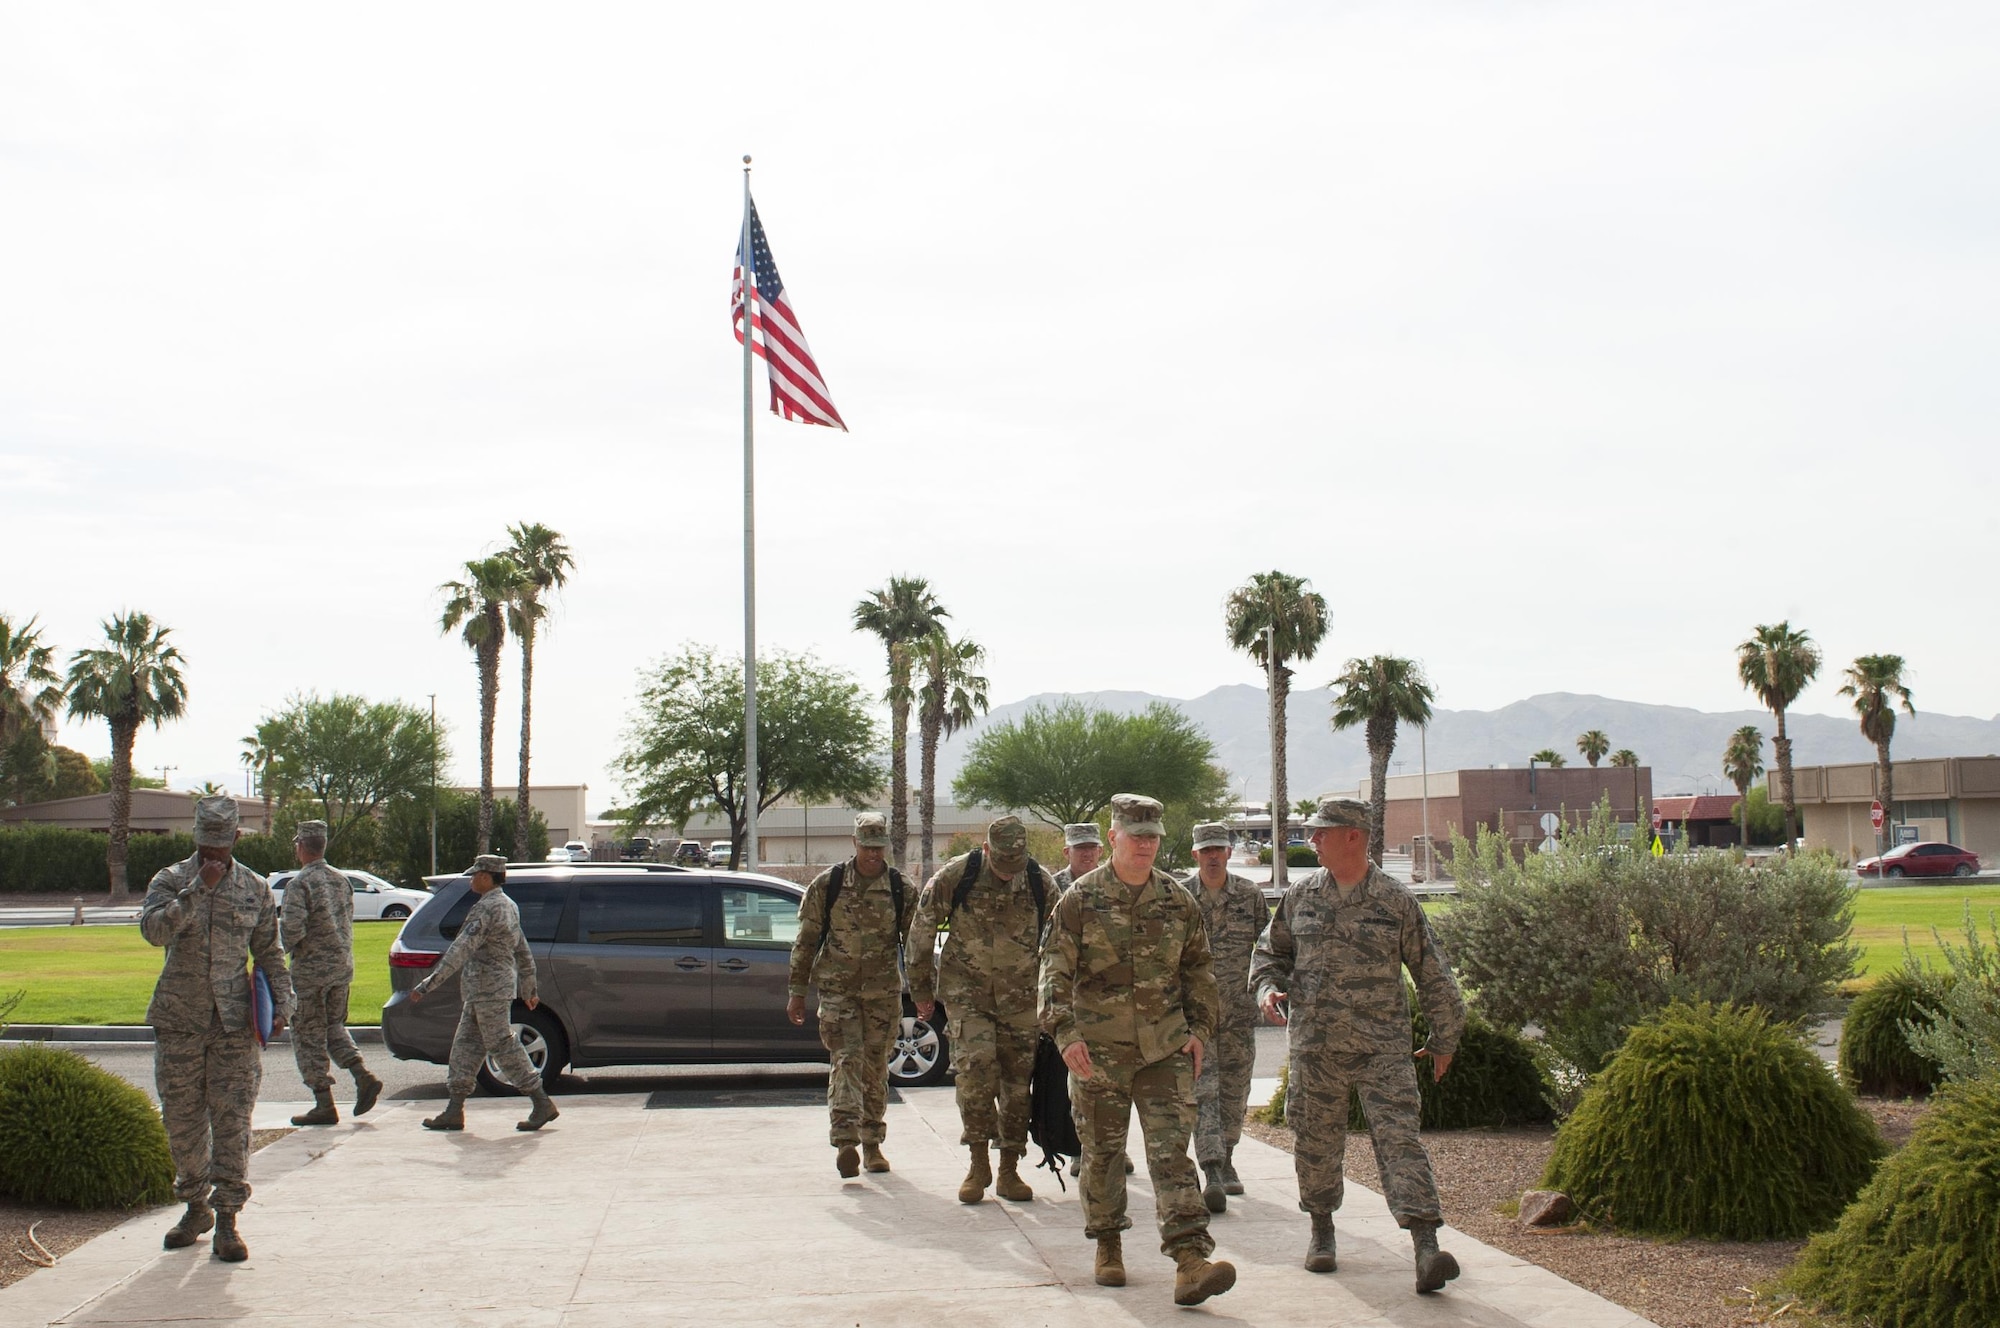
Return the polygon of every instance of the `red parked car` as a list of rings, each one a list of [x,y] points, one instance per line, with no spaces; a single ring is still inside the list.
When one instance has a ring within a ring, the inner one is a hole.
[[[1925,876],[1971,877],[1980,871],[1980,860],[1976,854],[1947,843],[1935,842],[1920,842],[1898,846],[1877,858],[1868,858],[1856,864],[1856,872],[1863,877],[1885,876],[1891,879]]]

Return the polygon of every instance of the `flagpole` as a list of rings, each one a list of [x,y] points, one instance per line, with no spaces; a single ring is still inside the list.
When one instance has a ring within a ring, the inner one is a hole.
[[[758,801],[755,605],[754,426],[752,389],[755,310],[753,290],[755,266],[751,232],[750,155],[743,156],[744,203],[741,241],[744,321],[743,362],[744,565],[744,705],[746,838],[742,869],[754,871],[758,864]]]

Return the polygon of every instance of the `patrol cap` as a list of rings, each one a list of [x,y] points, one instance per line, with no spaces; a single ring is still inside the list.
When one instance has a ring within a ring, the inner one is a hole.
[[[1142,795],[1123,793],[1112,796],[1110,801],[1113,827],[1131,835],[1164,836],[1164,806],[1159,800]]]
[[[1314,813],[1304,822],[1307,828],[1342,828],[1370,830],[1372,820],[1369,805],[1353,799],[1330,797],[1322,797]]]
[[[495,854],[481,854],[476,857],[472,865],[468,870],[469,874],[485,873],[503,879],[506,872],[506,861],[503,856]]]
[[[195,805],[193,838],[198,847],[229,848],[235,844],[239,825],[239,811],[234,797],[229,795],[209,795],[199,799]]]
[[[890,846],[890,833],[886,815],[874,812],[863,812],[856,815],[854,820],[853,839],[858,847],[886,848]]]
[[[1018,817],[1010,814],[999,818],[990,823],[986,833],[986,842],[992,852],[992,864],[996,870],[1010,874],[1024,865],[1028,855],[1027,844],[1027,829]]]
[[[1195,850],[1211,847],[1229,847],[1231,842],[1229,829],[1225,824],[1217,822],[1196,824],[1192,832],[1192,845]]]
[[[1074,847],[1086,845],[1102,845],[1102,838],[1098,826],[1092,822],[1084,823],[1066,824],[1063,828],[1065,847]]]
[[[311,839],[326,840],[329,832],[327,823],[320,820],[306,820],[298,823],[295,830],[295,842]]]

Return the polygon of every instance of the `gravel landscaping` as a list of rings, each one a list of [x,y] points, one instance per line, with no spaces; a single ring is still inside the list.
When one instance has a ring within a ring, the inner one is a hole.
[[[1538,1264],[1667,1328],[1736,1328],[1740,1325],[1801,1322],[1796,1309],[1776,1318],[1785,1303],[1768,1299],[1768,1284],[1788,1270],[1804,1242],[1782,1241],[1751,1243],[1652,1240],[1581,1225],[1554,1229],[1523,1228],[1513,1213],[1523,1191],[1537,1188],[1552,1147],[1554,1130],[1545,1126],[1524,1128],[1426,1132],[1425,1142],[1433,1162],[1447,1222],[1478,1240]],[[1891,1148],[1901,1146],[1926,1108],[1924,1103],[1861,1098],[1859,1103],[1877,1122]],[[1345,1172],[1356,1183],[1380,1189],[1372,1149],[1365,1133],[1349,1137]],[[1251,1136],[1290,1152],[1293,1142],[1290,1130],[1251,1120],[1245,1126]],[[1305,1224],[1301,1215],[1300,1242],[1303,1251]]]

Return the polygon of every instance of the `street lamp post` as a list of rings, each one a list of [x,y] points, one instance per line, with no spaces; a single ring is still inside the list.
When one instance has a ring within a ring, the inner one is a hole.
[[[430,704],[430,811],[429,822],[431,875],[438,875],[437,828],[437,739],[436,694],[432,692],[429,696]]]
[[[1424,875],[1427,884],[1434,878],[1434,851],[1429,827],[1428,812],[1427,727],[1427,723],[1420,726],[1420,755],[1422,779],[1422,827],[1424,843]]]

